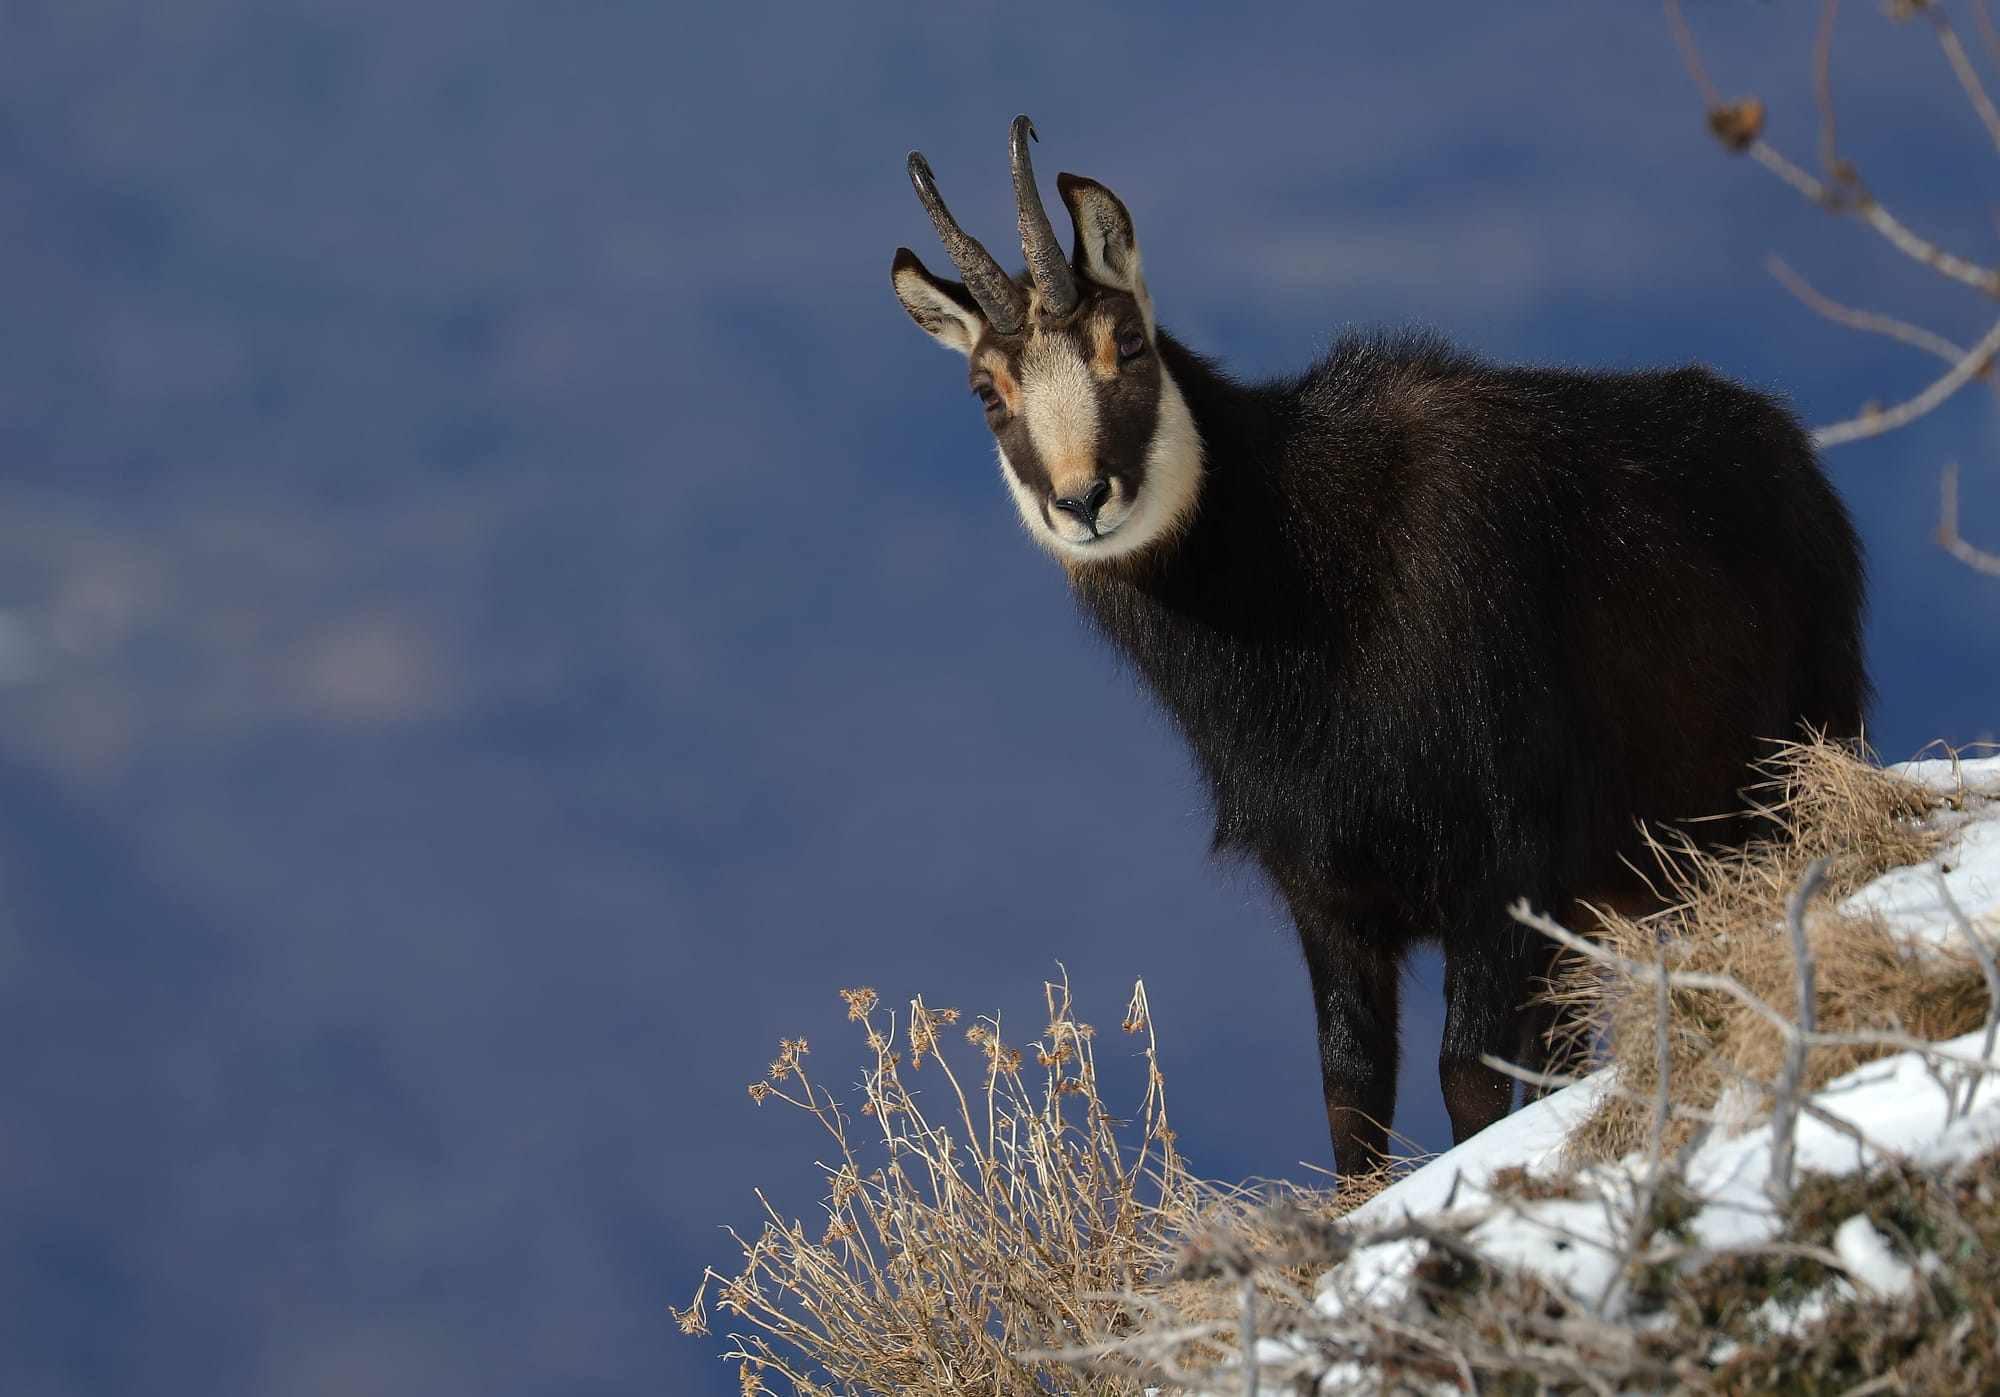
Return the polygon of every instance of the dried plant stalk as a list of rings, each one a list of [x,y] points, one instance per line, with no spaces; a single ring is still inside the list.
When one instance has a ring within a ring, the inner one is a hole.
[[[735,1275],[709,1271],[693,1304],[675,1315],[687,1333],[708,1333],[707,1300],[745,1324],[727,1356],[741,1362],[745,1393],[769,1392],[781,1380],[794,1394],[1044,1394],[1073,1373],[1045,1352],[1129,1331],[1132,1310],[1115,1297],[1160,1285],[1179,1237],[1193,1227],[1210,1192],[1190,1176],[1174,1145],[1145,985],[1137,985],[1122,1028],[1142,1038],[1145,1080],[1137,1110],[1122,1121],[1100,1099],[1094,1030],[1075,1015],[1066,980],[1047,986],[1049,1021],[1039,1041],[1016,1048],[1003,1041],[997,1019],[981,1020],[964,1033],[981,1060],[969,1076],[953,1065],[947,1040],[960,1015],[914,999],[900,1027],[869,989],[843,993],[874,1058],[863,1079],[858,1120],[807,1074],[805,1040],[788,1040],[752,1098],[791,1105],[815,1118],[834,1142],[823,1228],[789,1219],[760,1194],[767,1216],[760,1234],[740,1242],[743,1264]]]

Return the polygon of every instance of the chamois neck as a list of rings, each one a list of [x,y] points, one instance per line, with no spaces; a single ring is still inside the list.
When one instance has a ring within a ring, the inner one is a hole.
[[[1274,522],[1280,506],[1282,465],[1291,417],[1281,396],[1267,386],[1243,384],[1230,376],[1216,363],[1162,332],[1156,337],[1163,363],[1186,403],[1203,448],[1203,481],[1191,528],[1172,552],[1181,562],[1189,562],[1221,545],[1233,558],[1230,568],[1240,571],[1247,561],[1226,536],[1251,539]]]
[[[1131,606],[1155,607],[1212,628],[1246,636],[1267,631],[1276,617],[1293,609],[1273,604],[1304,586],[1290,550],[1272,545],[1290,512],[1284,500],[1283,461],[1290,420],[1282,396],[1269,387],[1240,384],[1212,362],[1163,331],[1156,335],[1157,352],[1186,405],[1202,447],[1201,487],[1187,526],[1155,549],[1101,565],[1071,568],[1075,591],[1108,631],[1123,636],[1137,613],[1122,621],[1111,619]]]
[[[1220,443],[1256,448],[1272,440],[1278,418],[1265,394],[1230,377],[1219,365],[1161,329],[1156,336],[1157,347],[1163,363],[1188,406],[1205,446],[1211,475],[1217,468],[1216,451]],[[1233,448],[1229,454],[1231,460],[1242,453]]]

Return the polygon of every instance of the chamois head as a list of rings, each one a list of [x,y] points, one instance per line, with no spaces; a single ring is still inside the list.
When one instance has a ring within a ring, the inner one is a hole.
[[[891,269],[902,305],[928,334],[969,358],[969,381],[997,441],[1004,478],[1032,536],[1072,566],[1129,555],[1177,534],[1193,516],[1201,479],[1201,446],[1188,407],[1157,353],[1154,318],[1129,213],[1118,197],[1097,182],[1063,172],[1057,182],[1075,229],[1074,251],[1066,259],[1058,247],[1035,183],[1027,141],[1036,134],[1026,116],[1011,124],[1011,162],[1027,273],[1009,278],[982,245],[961,230],[947,209],[921,152],[909,154],[909,175],[963,282],[936,278],[907,247],[898,249]]]

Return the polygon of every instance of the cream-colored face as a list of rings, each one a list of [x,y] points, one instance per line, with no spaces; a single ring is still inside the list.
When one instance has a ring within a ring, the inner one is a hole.
[[[969,360],[969,381],[996,439],[1004,479],[1030,534],[1071,566],[1125,557],[1177,536],[1194,516],[1202,474],[1201,442],[1188,406],[1158,352],[1152,310],[1123,206],[1099,186],[1074,180],[1064,187],[1080,232],[1076,274],[1080,295],[1074,312],[1058,320],[1046,314],[1039,293],[1022,279],[1028,309],[1023,326],[1013,335],[996,332],[961,285],[934,278],[908,250],[899,252],[892,274],[899,298],[922,329]]]
[[[1099,303],[1060,328],[1036,328],[1013,344],[988,336],[971,354],[970,379],[995,437],[1004,480],[1032,537],[1068,562],[1083,563],[1129,555],[1175,533],[1192,516],[1200,478],[1200,446],[1184,400],[1148,340],[1134,308]]]

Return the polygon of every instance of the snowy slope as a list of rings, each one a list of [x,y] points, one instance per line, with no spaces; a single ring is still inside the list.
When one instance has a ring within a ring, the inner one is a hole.
[[[1502,1168],[1552,1173],[1568,1130],[1590,1111],[1608,1084],[1602,1073],[1528,1106],[1411,1174],[1348,1216],[1366,1234],[1411,1218],[1450,1222],[1492,1265],[1527,1273],[1601,1316],[1618,1318],[1631,1216],[1648,1190],[1648,1165],[1638,1156],[1582,1174],[1584,1196],[1527,1201],[1496,1199],[1485,1186]],[[1848,1173],[1885,1158],[1943,1164],[2000,1148],[2000,1077],[1983,1080],[1952,1065],[1994,1055],[1983,1033],[1939,1044],[1932,1055],[1905,1053],[1864,1065],[1819,1091],[1791,1134],[1799,1170]],[[1878,910],[1919,949],[1963,938],[1967,921],[1989,942],[2000,941],[2000,758],[1979,761],[1908,763],[1900,772],[1942,793],[1974,793],[1934,818],[1955,834],[1932,863],[1892,871],[1851,896],[1845,906]],[[1739,1133],[1711,1135],[1685,1163],[1682,1177],[1699,1202],[1689,1227],[1692,1241],[1716,1249],[1754,1245],[1778,1234],[1781,1219],[1770,1198],[1775,1132],[1769,1120]],[[1328,1318],[1391,1311],[1407,1296],[1409,1278],[1430,1243],[1405,1237],[1359,1247],[1320,1281],[1318,1307]],[[1865,1217],[1853,1217],[1839,1230],[1834,1247],[1848,1278],[1783,1319],[1797,1325],[1857,1294],[1898,1297],[1915,1283],[1910,1267]],[[1317,1376],[1321,1393],[1376,1390],[1379,1375],[1311,1356],[1309,1345],[1263,1340],[1257,1345],[1268,1392],[1299,1390],[1269,1384]]]

